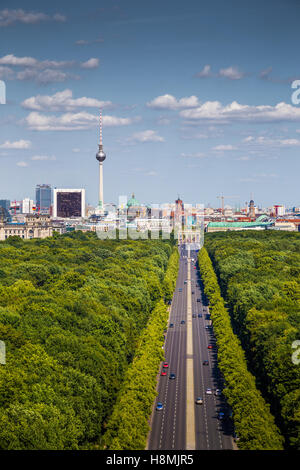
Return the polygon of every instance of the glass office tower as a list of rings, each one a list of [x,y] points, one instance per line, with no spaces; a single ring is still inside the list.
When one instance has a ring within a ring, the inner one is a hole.
[[[36,186],[36,212],[42,214],[50,214],[50,210],[52,201],[52,190],[51,185],[45,184],[41,184]]]

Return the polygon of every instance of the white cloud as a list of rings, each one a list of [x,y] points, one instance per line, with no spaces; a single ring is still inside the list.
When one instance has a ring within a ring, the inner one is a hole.
[[[149,102],[147,104],[148,107],[156,109],[163,109],[176,110],[186,108],[193,108],[199,106],[199,102],[196,96],[185,97],[178,100],[172,95],[167,94],[160,96]]]
[[[6,80],[13,79],[14,77],[14,71],[9,67],[0,65],[0,79],[4,79]]]
[[[63,22],[66,20],[65,16],[60,14],[56,14],[52,16],[39,12],[27,12],[21,9],[9,10],[11,9],[4,9],[0,11],[0,27],[5,27],[16,23],[31,24],[36,24],[45,21],[50,21]]]
[[[78,107],[88,107],[102,109],[112,106],[112,103],[109,101],[102,101],[97,99],[84,97],[73,99],[73,92],[69,89],[63,90],[65,91],[55,93],[54,95],[38,95],[27,99],[22,102],[22,107],[26,109],[37,111],[69,111],[73,110]]]
[[[33,111],[25,118],[25,122],[30,130],[45,131],[59,131],[80,130],[84,130],[99,125],[99,116],[85,112],[71,113],[66,113],[60,116],[49,116]],[[103,126],[120,126],[132,124],[137,119],[114,117],[116,116],[103,115]]]
[[[243,72],[239,71],[240,70],[236,67],[227,67],[229,68],[220,69],[218,74],[220,77],[224,77],[233,80],[238,80],[244,77],[245,75]]]
[[[82,68],[89,69],[93,69],[98,67],[99,65],[99,59],[97,58],[91,58],[85,62],[84,61],[81,65]]]
[[[228,145],[224,144],[222,146],[222,144],[214,147],[213,146],[213,150],[219,151],[236,150],[236,147],[233,146],[229,144]]]
[[[21,140],[13,142],[11,142],[7,140],[7,141],[0,145],[0,148],[7,149],[15,149],[22,150],[31,148],[31,142],[27,140]]]
[[[36,81],[39,85],[45,85],[51,83],[63,82],[71,78],[75,79],[79,79],[79,76],[69,74],[59,70],[46,69],[42,71],[38,71],[37,69],[26,69],[17,73],[17,79],[21,81],[28,81],[32,80]]]
[[[256,146],[258,145],[262,145],[272,147],[290,147],[299,146],[300,144],[300,139],[290,138],[284,139],[276,138],[272,138],[263,136],[259,136],[255,138],[251,136],[251,139],[247,138],[242,141],[246,143],[252,143],[250,144]]]
[[[140,132],[134,133],[131,137],[127,139],[127,141],[134,142],[139,142],[143,143],[150,142],[163,142],[164,138],[160,136],[153,130],[146,130]]]
[[[250,142],[251,142],[255,139],[254,138],[253,136],[249,136],[245,138],[244,137],[243,142],[247,143]]]
[[[97,38],[99,39],[92,40],[88,41],[90,40],[77,40],[75,43],[75,44],[80,46],[83,45],[88,45],[96,43],[103,43],[104,41],[105,40],[101,37]]]
[[[32,80],[39,84],[44,85],[49,83],[62,82],[66,81],[68,79],[80,79],[80,76],[73,74],[67,73],[61,69],[75,67],[79,67],[87,69],[92,69],[99,66],[99,59],[91,58],[84,62],[78,62],[74,60],[59,61],[47,60],[40,61],[32,57],[17,57],[12,54],[8,54],[0,58],[0,74],[8,76],[8,73],[10,79],[16,78],[19,81]],[[10,67],[24,67],[22,70],[15,74],[13,69]]]
[[[181,155],[180,156],[184,158],[203,158],[207,156],[201,152],[197,152],[195,153],[191,153],[185,154],[187,153],[181,153]]]
[[[27,167],[28,165],[28,163],[24,161],[18,161],[16,165],[20,167]]]
[[[54,156],[40,155],[36,155],[31,157],[31,160],[36,161],[55,161],[56,159],[56,157]]]
[[[195,121],[202,120],[210,120],[216,123],[224,123],[240,121],[255,122],[265,122],[300,121],[300,109],[289,104],[281,102],[274,106],[270,105],[257,105],[259,106],[242,105],[235,101],[225,106],[224,106],[218,101],[207,101],[197,108],[182,110],[179,114],[186,119]]]
[[[200,78],[205,78],[213,76],[212,72],[211,71],[211,66],[207,64],[207,65],[203,66],[205,67],[200,72],[195,75]]]

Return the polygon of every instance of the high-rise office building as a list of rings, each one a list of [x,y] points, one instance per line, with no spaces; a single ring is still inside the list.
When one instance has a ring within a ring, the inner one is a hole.
[[[52,192],[51,185],[47,184],[40,184],[36,186],[36,212],[42,214],[50,214],[51,205],[52,201]]]
[[[10,207],[10,201],[8,200],[0,200],[0,216],[4,217],[4,219],[9,220],[10,220],[10,211],[9,213]]]
[[[25,214],[31,214],[33,213],[34,205],[33,200],[32,200],[29,198],[24,198],[22,202],[22,213]]]
[[[78,218],[85,217],[85,189],[54,189],[54,198],[53,213],[53,217],[60,218],[67,218],[76,217]]]
[[[0,207],[2,207],[8,211],[9,211],[10,207],[10,200],[0,200]]]

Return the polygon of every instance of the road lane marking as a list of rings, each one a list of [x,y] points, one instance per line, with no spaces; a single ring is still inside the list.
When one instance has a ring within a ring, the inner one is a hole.
[[[187,257],[188,265],[187,288],[187,347],[186,352],[187,356],[186,361],[186,450],[196,450],[195,425],[195,408],[194,385],[193,351],[192,317],[191,287],[191,268],[190,249],[188,246],[188,259]]]

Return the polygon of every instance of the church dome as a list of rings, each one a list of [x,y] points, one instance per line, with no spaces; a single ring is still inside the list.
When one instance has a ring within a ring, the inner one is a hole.
[[[140,202],[136,199],[134,193],[133,193],[131,198],[129,199],[127,203],[127,207],[130,208],[128,207],[140,206]]]

